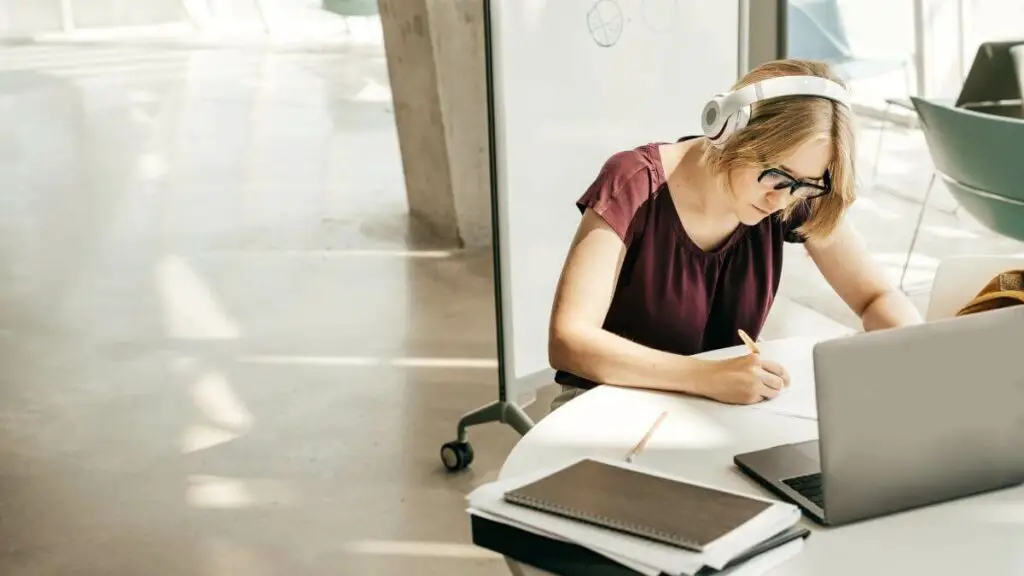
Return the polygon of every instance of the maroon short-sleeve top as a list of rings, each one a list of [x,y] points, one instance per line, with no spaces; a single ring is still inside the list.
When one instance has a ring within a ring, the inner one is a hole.
[[[659,151],[659,143],[653,143],[617,153],[607,160],[593,183],[576,203],[582,214],[588,207],[603,218],[625,243],[626,254],[603,328],[642,345],[686,356],[743,343],[736,332],[741,328],[757,339],[773,301],[781,278],[784,242],[803,242],[795,230],[805,220],[807,209],[797,210],[786,222],[776,214],[751,227],[742,224],[712,252],[699,248],[686,233],[670,195]],[[589,388],[598,383],[558,370],[555,382]]]

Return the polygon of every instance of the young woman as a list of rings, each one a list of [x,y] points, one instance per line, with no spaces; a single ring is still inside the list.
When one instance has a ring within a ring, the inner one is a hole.
[[[750,107],[748,124],[725,138],[687,137],[673,143],[652,143],[612,155],[577,204],[583,215],[568,255],[555,296],[550,323],[549,356],[562,390],[551,409],[598,384],[649,388],[697,395],[728,403],[753,403],[774,397],[790,380],[784,367],[755,353],[721,362],[692,358],[692,354],[742,343],[740,329],[757,338],[774,299],[781,275],[784,242],[802,242],[826,280],[860,318],[866,331],[919,323],[920,315],[902,293],[889,285],[843,216],[854,199],[854,141],[852,112],[837,99],[804,94],[762,99]],[[743,77],[733,89],[784,76],[814,77],[815,82],[845,93],[845,87],[823,62],[784,60],[764,64]]]

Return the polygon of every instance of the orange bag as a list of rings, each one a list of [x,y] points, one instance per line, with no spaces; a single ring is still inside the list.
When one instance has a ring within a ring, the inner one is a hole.
[[[1024,305],[1024,270],[1010,270],[1002,273],[993,278],[968,304],[958,311],[957,316],[959,316],[1017,305]]]

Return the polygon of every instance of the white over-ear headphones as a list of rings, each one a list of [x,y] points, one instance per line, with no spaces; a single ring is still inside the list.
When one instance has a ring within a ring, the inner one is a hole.
[[[702,130],[713,145],[721,145],[732,135],[746,127],[750,117],[750,107],[753,103],[775,97],[798,95],[815,96],[830,99],[850,108],[849,94],[843,86],[829,79],[815,76],[782,76],[754,83],[735,91],[716,95],[705,105],[701,117]]]

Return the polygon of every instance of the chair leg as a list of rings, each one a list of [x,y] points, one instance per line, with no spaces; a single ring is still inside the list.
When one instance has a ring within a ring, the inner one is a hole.
[[[914,252],[925,213],[936,177],[936,174],[933,172],[924,198],[921,207],[912,238],[911,244],[907,254],[901,275],[899,284],[900,290],[907,294],[907,290],[905,286],[905,282],[910,262]]]
[[[874,167],[872,180],[872,184],[876,186],[881,157],[881,152],[884,134],[889,121],[885,121],[880,130],[876,152],[876,161]],[[906,94],[909,96],[911,94],[910,87],[910,75],[909,62],[904,61],[903,65],[904,77]],[[888,118],[892,104],[891,101],[886,103],[883,115]]]
[[[923,87],[917,87],[917,90],[911,92],[911,65],[914,63],[909,59],[904,61],[903,66],[905,87],[907,95],[916,95],[920,96],[923,92]]]

